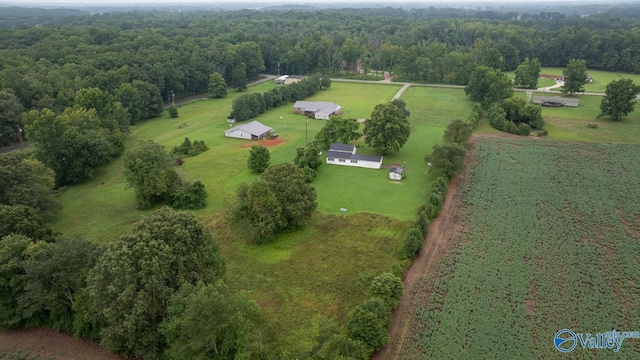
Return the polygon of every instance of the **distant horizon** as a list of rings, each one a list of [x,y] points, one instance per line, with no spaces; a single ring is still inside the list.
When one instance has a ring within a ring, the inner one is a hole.
[[[386,4],[390,6],[406,4],[431,6],[436,5],[453,7],[473,4],[498,5],[542,5],[576,3],[598,5],[624,4],[629,5],[640,4],[639,0],[628,1],[584,0],[467,0],[460,1],[442,0],[403,0],[391,3],[381,0],[324,0],[320,1],[302,0],[226,0],[219,1],[213,0],[189,0],[185,1],[165,0],[67,0],[60,1],[41,0],[9,0],[0,2],[0,6],[53,6],[57,7],[74,6],[88,7],[93,6],[137,6],[141,5],[154,6],[160,6],[167,5],[171,6],[208,5],[238,5],[242,4],[253,5],[268,5],[272,6],[283,5],[308,5],[317,6],[327,4],[357,4],[361,5],[372,4]]]

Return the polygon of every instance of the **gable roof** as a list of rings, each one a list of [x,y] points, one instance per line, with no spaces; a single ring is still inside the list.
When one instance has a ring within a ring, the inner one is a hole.
[[[389,172],[392,173],[403,174],[404,172],[404,168],[400,167],[391,167]]]
[[[352,154],[355,149],[355,145],[339,143],[332,143],[329,148],[329,152],[346,152]]]
[[[254,136],[260,136],[273,130],[272,128],[268,127],[257,121],[253,121],[246,124],[242,124],[227,130],[226,132],[233,132],[239,130],[243,130],[249,133]]]
[[[533,104],[556,103],[561,104],[565,106],[573,107],[577,107],[579,104],[579,99],[559,97],[559,96],[548,97],[538,96],[534,96]]]
[[[353,154],[349,152],[330,151],[326,154],[328,158],[332,158],[350,160],[356,160],[376,162],[382,162],[382,156],[365,155]]]
[[[300,101],[296,101],[293,107],[296,108],[300,108],[305,111],[314,112],[322,111],[329,114],[341,108],[339,105],[331,102],[320,102]]]

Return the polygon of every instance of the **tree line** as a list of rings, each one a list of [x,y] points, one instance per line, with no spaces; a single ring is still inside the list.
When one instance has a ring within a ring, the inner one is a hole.
[[[172,13],[160,12],[113,13],[64,17],[64,22],[52,21],[37,27],[17,27],[0,31],[0,102],[6,102],[11,111],[0,113],[0,141],[4,146],[13,142],[20,111],[51,109],[57,115],[73,104],[77,91],[88,88],[97,88],[106,93],[119,95],[119,100],[130,112],[132,122],[153,116],[157,109],[158,98],[168,100],[171,94],[180,97],[207,92],[211,74],[217,72],[231,86],[240,88],[263,72],[305,75],[315,73],[334,75],[341,71],[353,72],[359,68],[392,71],[398,79],[467,85],[476,67],[485,66],[501,70],[516,70],[526,58],[537,59],[543,66],[566,66],[570,59],[584,59],[589,68],[640,73],[640,54],[635,44],[640,43],[639,19],[602,14],[580,19],[550,14],[530,14],[519,19],[492,17],[472,10],[451,10],[445,12],[435,9],[410,10],[392,9],[346,9],[340,10],[265,12],[248,10],[228,12],[205,11]]]

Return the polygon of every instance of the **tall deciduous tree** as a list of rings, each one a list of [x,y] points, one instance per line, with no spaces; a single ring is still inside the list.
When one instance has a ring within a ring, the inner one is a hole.
[[[468,84],[465,88],[465,92],[471,100],[481,103],[484,108],[488,108],[493,102],[500,102],[512,96],[513,94],[512,83],[501,71],[484,66],[479,66],[473,73]]]
[[[59,205],[54,197],[53,191],[55,175],[53,171],[38,160],[29,158],[28,153],[21,151],[16,151],[9,153],[0,155],[0,193],[0,204],[13,205],[24,205],[32,208],[41,213],[45,213],[57,209]]]
[[[208,87],[209,96],[217,98],[221,98],[227,95],[227,86],[226,82],[221,74],[217,72],[215,72],[210,75]]]
[[[101,343],[108,349],[143,358],[157,358],[165,346],[165,339],[159,328],[169,313],[168,303],[170,298],[185,284],[196,284],[201,281],[206,283],[216,281],[223,273],[225,267],[217,245],[208,229],[199,222],[193,214],[164,207],[136,223],[131,232],[104,253],[87,278],[90,310],[94,320],[101,324]]]
[[[36,324],[40,318],[44,325],[52,326],[56,329],[71,332],[77,335],[88,336],[96,336],[94,324],[88,321],[86,303],[86,278],[90,269],[92,269],[103,252],[103,248],[95,243],[79,238],[67,238],[63,237],[55,242],[48,243],[40,242],[30,248],[24,266],[25,274],[23,278],[25,282],[24,293],[19,296],[20,305],[23,310],[23,316]]]
[[[136,196],[137,204],[139,209],[147,209],[158,203],[167,200],[171,191],[180,185],[180,181],[175,171],[171,166],[171,160],[163,146],[152,141],[139,143],[139,146],[127,152],[124,157],[124,163],[123,174],[127,182],[128,186],[134,189]]]
[[[384,155],[390,152],[395,152],[399,151],[408,139],[411,131],[409,122],[404,111],[390,103],[376,105],[371,115],[371,118],[366,121],[363,133],[365,137],[365,143],[379,151]]]
[[[431,164],[430,172],[433,171],[444,174],[447,178],[451,178],[456,174],[464,169],[464,163],[465,149],[458,144],[446,143],[444,144],[434,146],[432,154],[426,157],[426,162]]]
[[[260,244],[271,241],[278,232],[288,228],[295,228],[304,224],[306,220],[310,218],[317,206],[315,189],[308,184],[304,171],[291,163],[282,163],[271,166],[262,174],[261,178],[250,185],[242,184],[237,191],[237,201],[234,210],[234,216],[238,220],[247,222],[256,242]]]
[[[261,320],[260,310],[246,292],[234,293],[220,280],[213,284],[207,285],[201,283],[195,286],[187,284],[177,293],[171,297],[169,309],[169,317],[163,325],[163,331],[167,339],[168,348],[165,354],[172,359],[231,359],[252,358],[248,345],[252,340],[252,334]]]
[[[270,155],[269,150],[265,147],[261,145],[252,146],[249,156],[248,163],[248,168],[253,171],[260,173],[264,172],[268,168],[270,164]]]
[[[472,133],[472,129],[470,125],[458,119],[451,122],[447,127],[443,136],[445,143],[451,143],[460,145],[465,148],[468,148],[472,145],[469,143],[469,139]]]
[[[533,89],[537,87],[538,79],[540,74],[541,66],[540,62],[536,57],[532,60],[526,58],[518,67],[515,71],[515,76],[514,83],[524,88]]]
[[[231,81],[230,86],[237,88],[239,92],[247,88],[247,81],[246,64],[241,63],[236,65],[233,69],[231,73]]]
[[[7,329],[15,327],[22,324],[24,319],[22,310],[17,298],[24,292],[24,252],[32,243],[32,239],[25,236],[13,233],[0,238],[0,329]]]
[[[156,85],[144,81],[134,80],[132,83],[132,87],[137,91],[140,98],[140,119],[147,119],[159,116],[163,110],[163,100],[160,91]]]
[[[18,127],[22,127],[22,120],[21,122],[22,114],[24,109],[20,102],[19,98],[17,97],[12,89],[2,89],[0,92],[0,146],[7,146],[16,143]]]
[[[346,329],[351,338],[363,342],[373,351],[374,351],[387,344],[390,339],[388,329],[392,322],[391,313],[386,303],[381,298],[373,297],[368,299],[363,303],[354,309],[350,314],[346,325]]]
[[[352,118],[332,117],[317,134],[315,138],[323,147],[328,148],[331,143],[341,142],[344,143],[348,143],[356,140],[362,136],[362,134],[358,132],[359,128],[359,125],[356,119]]]
[[[618,120],[626,116],[633,111],[637,100],[637,96],[640,92],[640,85],[633,84],[633,80],[629,79],[621,79],[619,80],[615,80],[607,84],[605,92],[606,96],[602,98],[600,106],[601,112],[597,117],[610,116],[614,120]]]
[[[584,86],[587,82],[587,69],[585,60],[577,59],[571,59],[567,65],[567,69],[563,70],[564,80],[563,93],[573,94],[577,92],[584,92]]]
[[[35,157],[49,167],[54,170],[58,186],[76,183],[92,176],[94,168],[106,164],[115,156],[119,155],[124,148],[123,135],[115,121],[104,121],[98,117],[94,109],[87,110],[83,108],[75,107],[66,109],[64,113],[56,116],[51,110],[45,109],[40,112],[33,110],[25,114],[24,120],[31,139],[37,142]]]
[[[306,181],[305,172],[293,164],[289,163],[281,163],[269,167],[262,175],[262,179],[268,183],[270,188],[276,196],[282,207],[282,212],[285,223],[285,228],[294,228],[302,225],[311,217],[317,206],[315,188],[309,185]]]

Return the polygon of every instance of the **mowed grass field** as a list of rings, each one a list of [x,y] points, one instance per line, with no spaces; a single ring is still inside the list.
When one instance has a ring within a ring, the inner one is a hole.
[[[388,169],[378,170],[322,165],[313,184],[318,195],[318,211],[305,229],[280,235],[271,245],[259,246],[250,244],[241,230],[228,222],[227,211],[233,203],[237,186],[243,182],[251,182],[258,177],[247,169],[247,159],[253,142],[225,137],[223,132],[230,127],[226,120],[237,92],[230,93],[226,98],[199,100],[179,106],[179,118],[171,119],[166,114],[133,127],[126,144],[129,149],[139,142],[151,140],[161,143],[169,150],[189,137],[190,141],[203,140],[210,150],[186,160],[177,170],[187,181],[202,180],[209,194],[208,207],[194,212],[212,231],[228,262],[227,281],[235,290],[248,290],[273,322],[275,335],[282,347],[301,354],[309,350],[313,322],[316,317],[330,317],[343,324],[349,310],[363,299],[373,277],[390,270],[399,260],[399,249],[420,205],[425,202],[432,178],[423,159],[442,138],[444,127],[455,118],[466,119],[473,104],[467,100],[462,90],[418,88],[408,90],[403,97],[411,113],[412,134],[400,153],[385,156],[383,165],[402,164],[407,167],[407,178],[399,183],[388,180]],[[127,189],[122,174],[122,159],[116,159],[87,182],[64,189],[59,198],[64,207],[52,224],[54,229],[71,236],[78,235],[103,244],[113,243],[129,231],[132,224],[150,211],[137,211],[133,189]],[[256,118],[276,131],[283,142],[269,148],[273,163],[294,161],[296,147],[304,146],[306,137],[312,139],[326,122],[318,120],[308,120],[292,112],[292,103],[268,111]],[[344,117],[368,118],[375,105],[389,101],[401,87],[397,85],[334,83],[330,89],[321,91],[307,100],[333,101],[344,107]],[[263,92],[274,86],[271,82],[248,88],[246,92]],[[359,139],[358,153],[375,154]],[[345,214],[339,208],[348,208]]]
[[[634,332],[640,328],[640,211],[640,163],[636,159],[640,144],[609,144],[537,140],[481,139],[477,146],[473,169],[461,187],[462,199],[461,220],[466,228],[459,236],[455,250],[446,257],[439,269],[431,296],[423,299],[412,320],[413,337],[405,345],[399,359],[444,358],[479,358],[532,359],[567,357],[554,348],[553,338],[557,331],[567,328],[579,333],[594,334],[613,330]],[[571,358],[591,358],[610,357],[636,359],[640,357],[640,341],[626,338],[618,354],[608,349],[595,350],[583,349],[579,343],[571,354]]]
[[[618,72],[612,72],[588,69],[587,73],[593,77],[593,82],[585,85],[585,92],[604,93],[606,89],[606,85],[615,80],[626,79],[632,79],[636,84],[640,84],[640,75]],[[543,67],[540,74],[559,76],[562,76],[564,68]],[[589,65],[587,64],[587,69]]]

